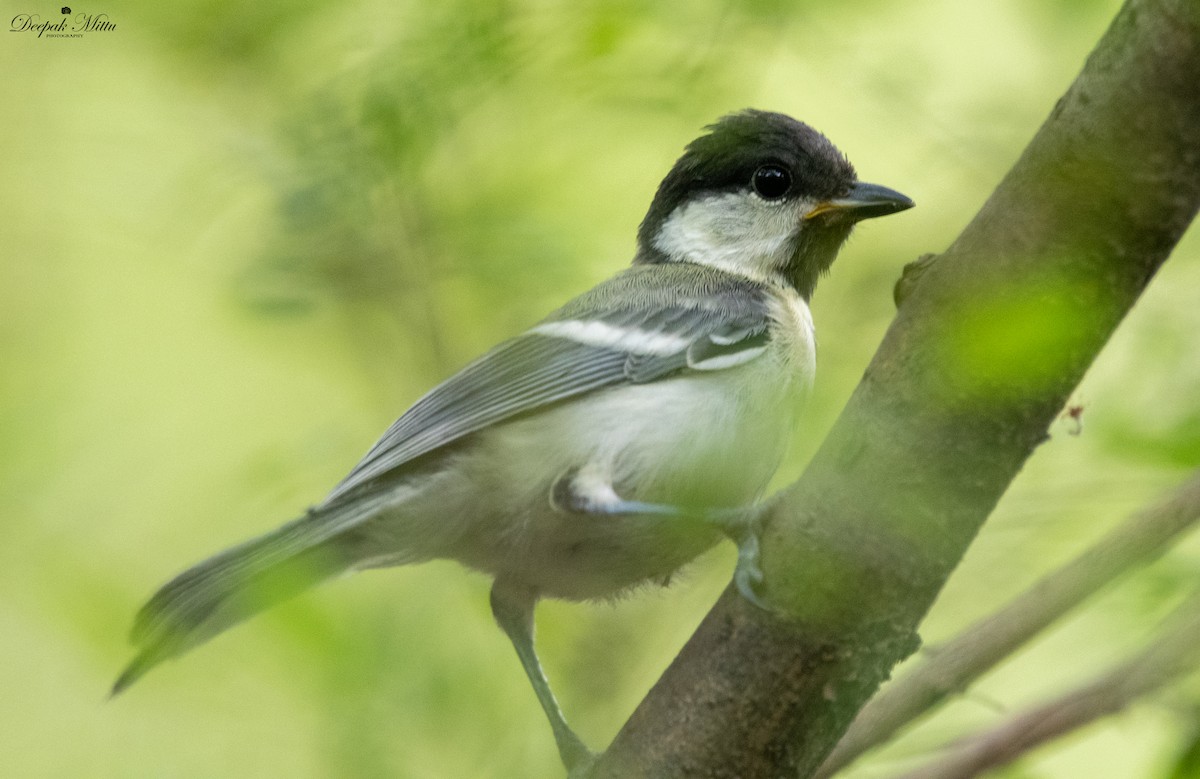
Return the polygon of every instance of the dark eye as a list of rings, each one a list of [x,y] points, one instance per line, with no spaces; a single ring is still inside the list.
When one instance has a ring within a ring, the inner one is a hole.
[[[776,200],[786,195],[790,190],[792,183],[791,174],[783,167],[773,164],[760,166],[754,173],[751,182],[756,193],[768,200]]]

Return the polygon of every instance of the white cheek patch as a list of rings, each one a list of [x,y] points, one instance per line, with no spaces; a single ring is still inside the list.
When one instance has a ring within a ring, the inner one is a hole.
[[[674,335],[616,326],[600,321],[565,320],[543,323],[531,329],[531,333],[563,338],[587,345],[619,350],[639,355],[664,356],[676,354],[688,347],[689,341]]]
[[[654,240],[654,247],[675,260],[691,262],[762,280],[774,280],[790,259],[806,203],[768,201],[749,193],[723,193],[688,202],[679,207],[667,217]]]

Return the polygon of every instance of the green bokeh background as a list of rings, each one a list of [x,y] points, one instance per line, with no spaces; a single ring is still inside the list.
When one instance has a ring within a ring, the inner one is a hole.
[[[125,635],[135,610],[158,583],[210,552],[281,523],[321,497],[400,411],[453,369],[629,262],[635,229],[661,175],[704,123],[746,105],[788,112],[824,130],[854,161],[862,177],[909,193],[918,209],[862,227],[813,301],[821,343],[817,387],[779,484],[795,479],[854,386],[892,314],[891,287],[904,263],[947,245],[986,198],[1067,86],[1118,7],[1114,0],[1018,0],[831,3],[479,0],[142,4],[98,1],[74,12],[106,13],[117,29],[68,40],[4,31],[0,51],[0,777],[553,777],[561,774],[549,731],[505,637],[490,623],[486,580],[446,562],[344,578],[255,620],[154,673],[116,702],[104,695],[128,654]],[[1199,246],[1190,234],[1078,389],[1084,429],[1062,420],[1029,464],[936,606],[923,632],[933,642],[1004,601],[1180,478],[1200,459]],[[669,588],[606,605],[543,604],[538,623],[542,656],[569,717],[593,746],[604,746],[719,594],[733,567],[731,548],[718,548]],[[1113,589],[852,776],[882,777],[930,754],[939,744],[1086,677],[1141,643],[1200,567],[1200,547],[1188,541],[1162,562]],[[1200,720],[1200,686],[1185,684],[1032,756],[1004,777],[1168,777]],[[50,4],[8,0],[5,13],[61,18]]]

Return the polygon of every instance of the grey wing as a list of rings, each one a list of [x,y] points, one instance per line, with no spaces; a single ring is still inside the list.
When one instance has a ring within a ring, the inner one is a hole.
[[[752,322],[745,317],[724,318],[709,310],[690,308],[611,312],[607,320],[593,319],[608,337],[599,337],[594,329],[550,329],[551,334],[534,330],[498,346],[431,391],[400,417],[325,500],[325,505],[429,453],[497,423],[567,399],[614,385],[654,381],[687,370],[720,370],[748,361],[765,351],[768,330],[765,315]]]
[[[561,400],[621,381],[628,355],[541,335],[526,334],[501,344],[425,395],[392,425],[348,475],[334,489],[324,502],[329,502],[409,462],[500,421]]]

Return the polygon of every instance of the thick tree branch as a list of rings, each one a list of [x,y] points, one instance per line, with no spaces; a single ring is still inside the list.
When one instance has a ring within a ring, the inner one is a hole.
[[[1200,661],[1200,594],[1194,594],[1169,617],[1169,623],[1148,647],[1089,682],[1053,700],[1015,715],[1000,725],[955,743],[944,755],[923,767],[904,774],[900,779],[968,779],[989,770],[1012,762],[1042,744],[1124,709],[1137,700],[1196,668]]]
[[[928,651],[928,660],[889,686],[867,704],[818,773],[820,778],[830,777],[871,748],[886,742],[898,731],[952,695],[957,694],[1045,628],[1123,574],[1160,556],[1187,530],[1200,521],[1200,472],[1164,500],[1130,518],[1072,561],[1049,574],[998,611],[974,624],[950,641]]]
[[[1129,0],[1026,151],[965,231],[916,281],[848,405],[803,477],[778,500],[762,547],[769,596],[790,618],[768,617],[728,590],[616,738],[595,769],[599,777],[810,777],[896,662],[915,650],[917,626],[976,533],[1091,363],[1194,217],[1200,198],[1200,5],[1186,0]]]

